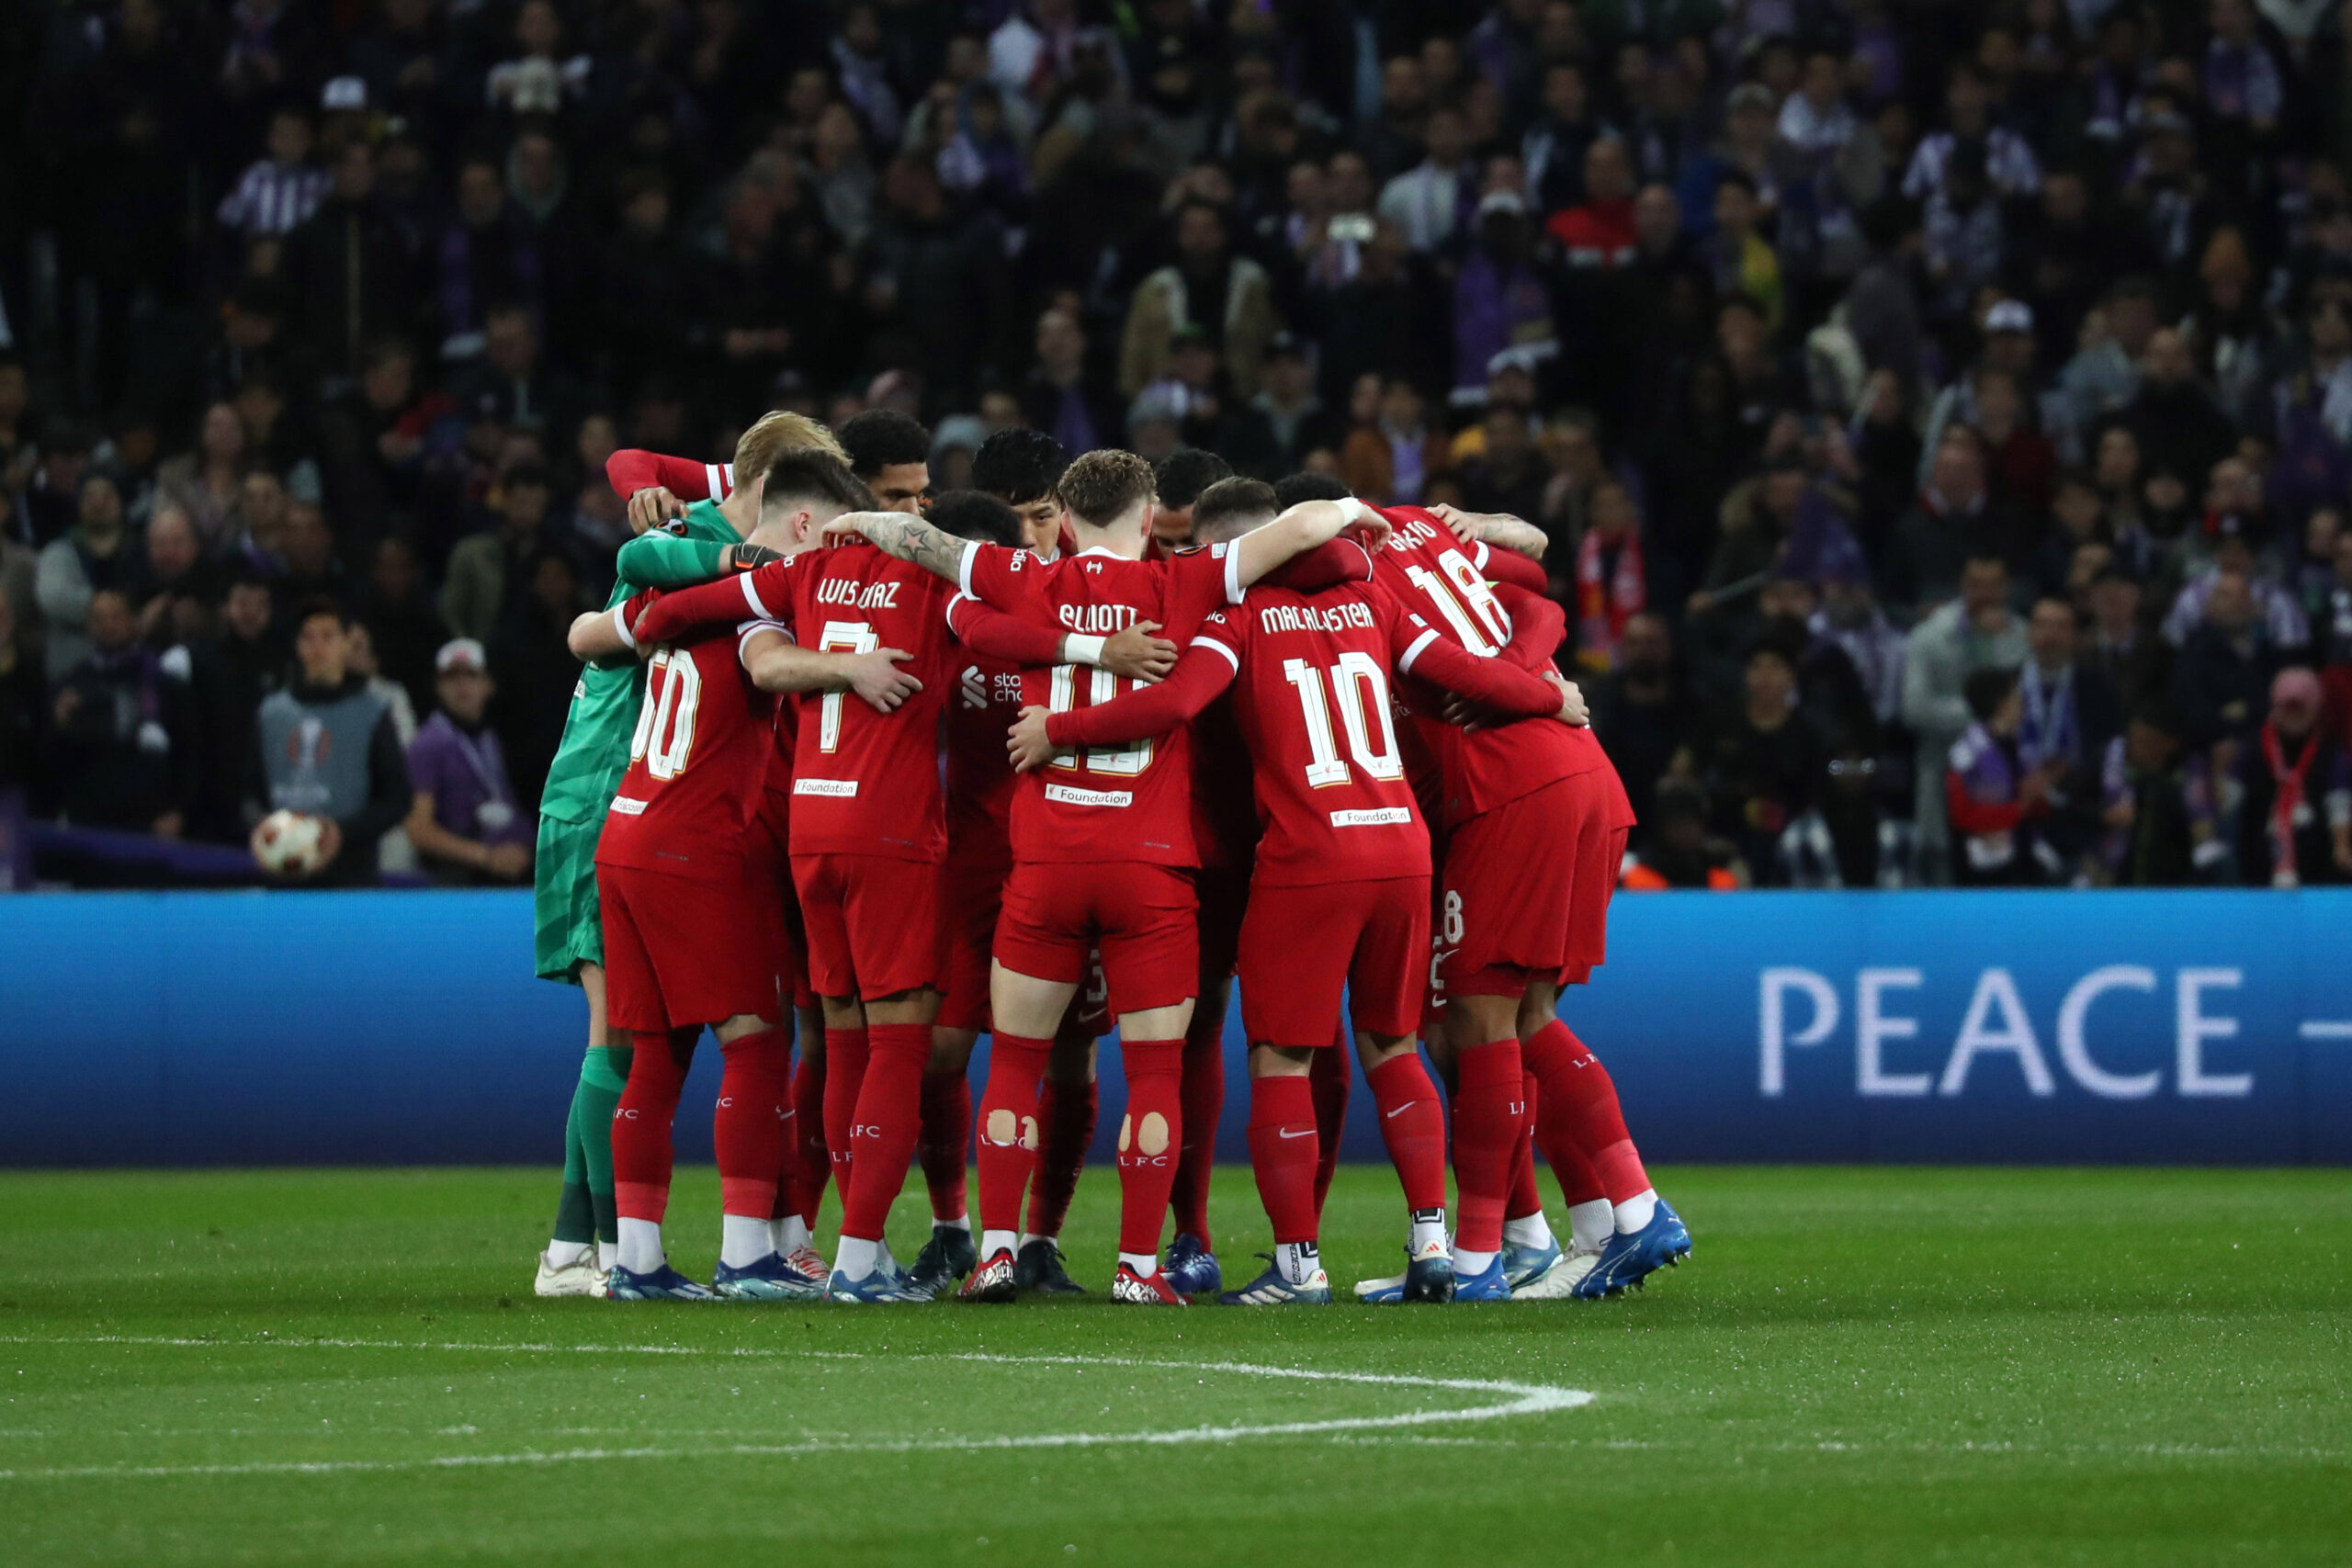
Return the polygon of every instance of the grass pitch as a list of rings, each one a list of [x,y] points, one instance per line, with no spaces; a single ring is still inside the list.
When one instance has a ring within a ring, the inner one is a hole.
[[[1596,1305],[1143,1311],[1091,1302],[992,1308],[683,1307],[534,1300],[528,1279],[552,1198],[552,1174],[526,1171],[0,1175],[0,1562],[339,1563],[821,1561],[864,1563],[1138,1562],[1674,1563],[2335,1563],[2352,1560],[2352,1173],[1682,1168],[1660,1177],[1695,1233],[1696,1258],[1638,1297]],[[1344,1170],[1328,1212],[1324,1251],[1336,1285],[1392,1268],[1402,1217],[1386,1171]],[[1069,1235],[1075,1272],[1099,1292],[1111,1262],[1116,1183],[1100,1170],[1084,1182]],[[707,1271],[715,1242],[715,1179],[688,1172],[672,1209],[676,1261]],[[1262,1231],[1247,1172],[1221,1172],[1217,1209],[1230,1273]],[[911,1257],[924,1217],[912,1193],[897,1211],[898,1250]]]

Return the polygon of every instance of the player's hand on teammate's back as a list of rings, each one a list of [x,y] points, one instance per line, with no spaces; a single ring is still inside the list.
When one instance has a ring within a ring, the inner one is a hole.
[[[683,516],[687,509],[686,503],[666,488],[655,486],[638,491],[631,495],[628,503],[628,517],[633,534],[642,535],[671,518]]]
[[[922,682],[912,673],[898,668],[898,662],[912,657],[907,650],[884,647],[867,653],[848,655],[842,660],[842,671],[851,689],[877,711],[889,714],[913,694],[922,690]]]
[[[1577,684],[1564,678],[1556,671],[1547,670],[1541,672],[1562,694],[1562,705],[1556,716],[1564,722],[1575,728],[1588,728],[1589,720],[1589,708]]]
[[[1024,706],[1008,733],[1008,751],[1016,772],[1023,773],[1033,772],[1052,761],[1057,751],[1047,734],[1048,708],[1034,705]]]
[[[1484,520],[1483,514],[1470,513],[1447,502],[1436,502],[1427,508],[1430,514],[1450,530],[1464,543],[1476,543],[1481,538]]]
[[[1104,641],[1101,667],[1117,675],[1146,682],[1154,682],[1165,679],[1177,663],[1178,649],[1174,642],[1151,635],[1159,629],[1159,622],[1143,621],[1110,635]]]

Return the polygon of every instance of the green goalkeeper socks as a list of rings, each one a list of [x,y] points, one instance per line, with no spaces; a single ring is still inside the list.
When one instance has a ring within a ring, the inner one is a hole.
[[[556,1242],[585,1246],[600,1239],[610,1244],[617,1237],[609,1128],[626,1081],[632,1053],[631,1048],[598,1046],[586,1050],[567,1121],[563,1182],[552,1236]]]
[[[608,1243],[618,1240],[611,1144],[611,1124],[631,1066],[634,1050],[628,1046],[592,1047],[586,1052],[573,1103],[574,1138],[584,1160],[585,1184],[592,1205],[596,1237]]]

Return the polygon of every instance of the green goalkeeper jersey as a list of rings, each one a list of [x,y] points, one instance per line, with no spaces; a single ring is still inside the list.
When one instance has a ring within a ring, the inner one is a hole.
[[[562,738],[549,767],[540,804],[541,816],[575,823],[601,822],[626,772],[631,738],[638,719],[643,686],[642,664],[632,660],[606,667],[591,664],[582,670],[567,715]],[[617,578],[607,609],[646,587],[674,587],[709,581],[724,570],[724,550],[741,537],[716,504],[706,500],[693,504],[682,518],[634,539],[621,548],[616,558]]]

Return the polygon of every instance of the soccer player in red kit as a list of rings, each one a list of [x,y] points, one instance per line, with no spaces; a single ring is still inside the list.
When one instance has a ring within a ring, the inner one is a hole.
[[[1132,746],[1094,750],[1023,780],[1012,807],[1013,865],[995,942],[990,1008],[997,1029],[980,1119],[981,1260],[964,1291],[972,1299],[1008,1300],[1014,1290],[1013,1227],[1035,1156],[1023,1145],[1049,1041],[1083,977],[1090,949],[1098,945],[1120,1027],[1129,1105],[1119,1140],[1122,1200],[1120,1258],[1111,1294],[1121,1303],[1179,1304],[1182,1300],[1159,1275],[1158,1258],[1181,1134],[1179,1062],[1197,980],[1188,739],[1182,728]],[[1041,590],[1051,625],[1097,637],[1149,620],[1180,645],[1218,606],[1238,602],[1250,582],[1337,536],[1340,517],[1282,519],[1237,543],[1148,562],[1141,559],[1154,492],[1149,467],[1130,453],[1098,450],[1074,461],[1058,485],[1078,551],[1049,567],[1032,553],[966,544],[912,520],[881,517],[837,522],[1011,613],[1029,613]],[[1023,704],[1063,710],[1111,700],[1122,687],[1117,677],[1065,664],[1023,674]]]
[[[1532,1165],[1521,1184],[1518,1161],[1532,1086],[1522,1038],[1544,1054],[1553,1043],[1558,985],[1585,977],[1605,954],[1605,909],[1632,818],[1621,784],[1589,729],[1514,724],[1471,732],[1417,717],[1415,726],[1439,765],[1441,824],[1447,837],[1438,912],[1437,966],[1445,990],[1444,1044],[1455,1066],[1454,1142],[1460,1212],[1453,1259],[1459,1300],[1508,1300],[1504,1226],[1509,1210],[1530,1207],[1526,1229],[1510,1240],[1550,1271],[1560,1251],[1526,1194],[1532,1192]],[[1444,634],[1481,658],[1498,656],[1510,638],[1511,618],[1486,574],[1541,576],[1532,563],[1456,536],[1437,516],[1417,508],[1388,509],[1393,528],[1384,549],[1374,552],[1378,576]],[[1646,1242],[1669,1250],[1681,1223],[1646,1190],[1634,1201]]]
[[[1414,1299],[1445,1301],[1453,1291],[1444,1225],[1443,1126],[1436,1093],[1415,1049],[1429,940],[1430,837],[1414,800],[1391,708],[1391,671],[1434,681],[1508,716],[1562,717],[1570,699],[1565,687],[1501,660],[1480,660],[1444,639],[1377,583],[1352,583],[1308,594],[1263,583],[1206,621],[1166,684],[1086,708],[1053,714],[1028,707],[1012,736],[1016,761],[1026,769],[1046,765],[1070,747],[1115,744],[1184,721],[1230,684],[1262,829],[1238,948],[1243,1016],[1250,1048],[1252,1163],[1277,1242],[1272,1268],[1256,1282],[1223,1296],[1227,1305],[1329,1302],[1316,1238],[1317,1128],[1309,1065],[1337,1032],[1344,986],[1352,1007],[1359,1053],[1382,1110],[1382,1129],[1407,1193]],[[1272,487],[1238,479],[1247,506],[1212,509],[1207,533],[1241,535],[1276,515]],[[1310,502],[1299,514],[1347,516],[1335,502]]]
[[[1559,813],[1558,840],[1576,842],[1568,909],[1567,962],[1547,986],[1538,975],[1520,1012],[1524,1090],[1530,1108],[1514,1158],[1504,1230],[1503,1265],[1516,1298],[1600,1297],[1636,1283],[1657,1268],[1679,1263],[1691,1249],[1687,1228],[1651,1186],[1606,1067],[1557,1014],[1558,988],[1585,982],[1606,956],[1606,910],[1614,890],[1632,810],[1606,756],[1575,780],[1574,799],[1550,807]],[[1542,531],[1515,516],[1468,513],[1441,505],[1430,513],[1452,530],[1500,594],[1544,585]],[[1565,1190],[1571,1227],[1570,1246],[1564,1256],[1543,1214],[1532,1156],[1539,1145]]]
[[[888,711],[856,701],[832,679],[801,705],[793,776],[791,852],[808,942],[810,982],[825,1006],[830,1101],[837,1085],[855,1084],[842,1190],[842,1237],[826,1295],[836,1302],[910,1301],[882,1231],[917,1143],[921,1080],[930,1055],[930,1030],[938,1007],[939,864],[946,845],[937,739],[953,651],[944,613],[950,591],[935,577],[854,542],[763,567],[737,580],[743,600],[784,628],[808,655],[887,656],[908,689]],[[707,613],[699,597],[728,591],[725,583],[689,591],[646,612],[654,626]],[[865,498],[864,487],[837,464],[836,514]]]

